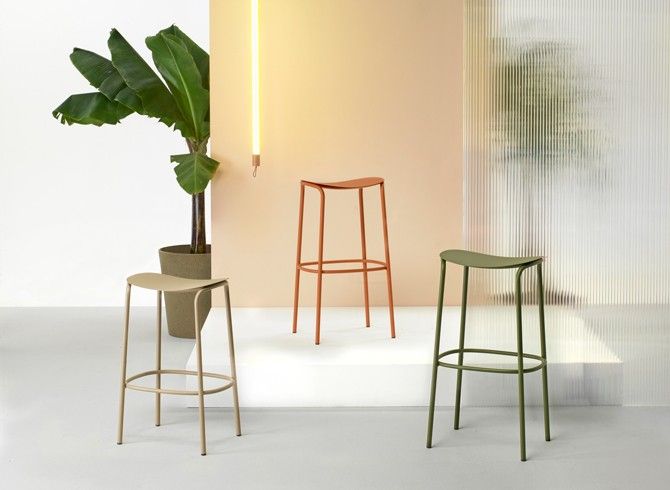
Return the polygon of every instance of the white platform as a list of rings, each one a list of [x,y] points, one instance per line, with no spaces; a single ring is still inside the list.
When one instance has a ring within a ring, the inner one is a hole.
[[[364,328],[362,308],[323,308],[321,346],[314,345],[314,308],[300,308],[298,334],[291,334],[291,308],[235,308],[233,314],[240,398],[243,407],[343,407],[366,406],[425,406],[428,401],[434,334],[435,309],[431,307],[402,307],[396,309],[397,339],[390,339],[387,308],[381,307],[371,309],[372,328]],[[565,309],[548,307],[546,312],[550,397],[552,404],[569,405],[599,404],[618,405],[622,402],[622,364],[606,347],[590,336],[581,320]],[[515,350],[514,307],[469,307],[465,346]],[[516,376],[468,372],[464,376],[463,404],[476,406],[515,405],[517,395]],[[224,309],[213,308],[203,329],[203,359],[206,371],[229,373]],[[524,347],[526,352],[539,352],[537,308],[524,308]],[[459,308],[449,307],[445,309],[441,351],[456,347],[459,318]],[[441,368],[438,387],[438,405],[452,405],[456,371]],[[529,404],[541,403],[540,372],[526,376],[526,397]],[[231,394],[227,391],[206,397],[208,406],[231,406]],[[467,363],[492,364],[490,357],[472,355],[466,358]],[[195,357],[192,352],[186,369],[195,369]],[[194,388],[193,377],[186,381]],[[197,399],[188,397],[190,405]],[[592,346],[587,353],[584,346]]]

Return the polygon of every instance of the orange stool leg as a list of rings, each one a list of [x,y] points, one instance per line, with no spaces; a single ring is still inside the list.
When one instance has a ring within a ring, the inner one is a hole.
[[[323,189],[319,188],[320,196],[320,208],[319,231],[318,257],[317,290],[316,313],[316,321],[315,342],[316,346],[320,344],[320,331],[322,286],[323,270],[324,221],[325,211],[325,193]]]
[[[294,308],[293,309],[293,319],[292,332],[297,333],[297,321],[299,297],[299,290],[301,254],[303,225],[304,203],[305,188],[304,184],[301,184],[299,214],[298,234],[297,241],[296,269],[295,274]]]
[[[390,258],[388,235],[387,216],[385,198],[384,184],[383,181],[380,185],[381,208],[382,214],[382,219],[384,242],[387,282],[391,333],[391,337],[396,338],[395,330],[394,311],[393,301],[392,282]]]
[[[365,225],[364,213],[363,190],[362,188],[358,190],[359,200],[360,229],[361,235],[362,256],[363,262],[363,276],[364,290],[365,312],[365,322],[366,327],[370,327],[369,300],[368,275],[367,268],[367,253],[366,248]]]

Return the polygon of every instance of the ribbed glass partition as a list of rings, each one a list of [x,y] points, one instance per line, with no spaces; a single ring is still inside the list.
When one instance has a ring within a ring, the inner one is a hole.
[[[586,363],[613,362],[623,372],[591,388],[594,403],[603,392],[617,392],[623,404],[670,404],[670,183],[670,2],[666,0],[469,0],[465,2],[464,240],[469,249],[504,255],[546,255],[545,288],[551,315],[554,346],[548,347],[556,362],[567,362],[577,348]],[[512,303],[513,275],[503,273],[472,274],[471,301],[502,306]],[[491,336],[512,340],[510,330],[491,330]],[[533,274],[526,274],[525,289],[534,290]],[[536,328],[535,317],[529,317],[528,329]],[[574,380],[575,384],[588,382],[586,375]],[[526,303],[535,303],[534,297],[527,296]]]

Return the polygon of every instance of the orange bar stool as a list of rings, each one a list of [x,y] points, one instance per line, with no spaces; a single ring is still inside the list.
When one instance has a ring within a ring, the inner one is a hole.
[[[384,179],[377,177],[368,177],[338,182],[323,183],[301,180],[299,219],[298,230],[293,320],[293,333],[297,332],[300,275],[301,271],[317,274],[316,324],[315,337],[315,344],[320,345],[320,330],[322,287],[322,279],[324,274],[363,273],[366,328],[370,326],[368,278],[368,272],[381,271],[386,271],[389,306],[391,337],[395,338],[395,330],[392,285],[384,185]],[[358,195],[362,257],[358,259],[347,259],[323,260],[324,238],[325,189],[332,190],[358,190]],[[384,261],[367,259],[363,194],[363,188],[379,186],[381,206],[385,257]],[[315,188],[320,193],[320,213],[319,224],[318,257],[317,261],[302,261],[302,240],[305,187]],[[325,264],[357,264],[361,264],[360,268],[323,269]]]

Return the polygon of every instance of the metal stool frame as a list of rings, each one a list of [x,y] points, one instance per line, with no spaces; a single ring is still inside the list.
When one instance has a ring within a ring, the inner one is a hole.
[[[459,343],[459,348],[440,353],[440,342],[445,283],[446,263],[445,254],[452,251],[446,251],[441,254],[441,267],[438,299],[430,398],[426,447],[431,449],[432,443],[436,388],[438,367],[457,369],[456,396],[454,418],[454,429],[459,430],[462,377],[463,370],[508,374],[517,374],[518,381],[520,447],[520,460],[526,462],[524,379],[524,373],[542,370],[542,382],[545,440],[550,442],[550,427],[547,376],[547,365],[542,267],[543,257],[530,257],[523,265],[479,266],[481,268],[516,268],[515,286],[516,328],[517,352],[464,347],[468,283],[469,265],[464,261],[454,262],[463,265],[463,278]],[[537,284],[540,330],[540,355],[523,353],[521,277],[524,271],[534,265],[537,269]],[[463,355],[470,352],[485,353],[517,357],[517,369],[495,368],[463,365]],[[450,354],[458,354],[458,364],[439,361]],[[538,364],[524,369],[523,358],[538,360]],[[493,259],[513,259],[499,257],[487,256]],[[488,257],[481,254],[473,254],[482,257]]]
[[[391,337],[396,338],[394,315],[393,297],[388,232],[384,182],[382,178],[370,177],[349,181],[330,183],[319,183],[301,180],[295,280],[293,318],[292,332],[297,333],[300,276],[300,272],[317,273],[315,345],[320,345],[322,282],[324,274],[363,273],[363,285],[366,327],[370,327],[368,273],[385,270],[386,274],[389,306]],[[329,260],[323,259],[324,238],[325,194],[324,189],[349,190],[353,189],[358,190],[358,197],[361,244],[361,258]],[[368,259],[367,254],[364,209],[363,188],[379,185],[380,194],[385,257],[384,261]],[[318,237],[318,260],[302,262],[302,243],[304,208],[305,187],[315,188],[320,194],[320,212]],[[361,263],[361,268],[324,269],[324,264],[345,264],[347,263]],[[368,266],[373,263],[373,267]]]
[[[241,428],[236,370],[229,285],[227,280],[223,280],[212,285],[197,288],[194,300],[195,334],[195,341],[197,361],[197,371],[166,369],[161,369],[161,332],[162,298],[163,290],[157,290],[156,355],[156,369],[144,372],[127,377],[127,363],[131,286],[131,282],[127,283],[125,302],[125,314],[122,353],[119,412],[117,439],[117,444],[122,444],[123,438],[125,399],[125,393],[126,389],[155,393],[155,425],[160,427],[161,415],[161,394],[188,395],[199,397],[199,416],[201,455],[206,455],[205,413],[204,408],[204,395],[216,393],[232,388],[233,392],[234,414],[236,435],[241,437]],[[231,369],[231,376],[215,373],[204,372],[202,365],[201,333],[198,323],[198,299],[203,292],[220,287],[224,286],[226,305],[227,328]],[[197,376],[198,382],[198,390],[182,390],[161,388],[161,374],[176,374]],[[156,375],[156,383],[155,388],[131,384],[133,380],[152,375]],[[203,377],[222,379],[229,382],[215,388],[204,390]]]

